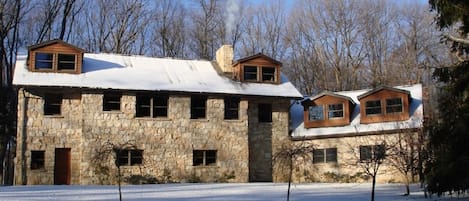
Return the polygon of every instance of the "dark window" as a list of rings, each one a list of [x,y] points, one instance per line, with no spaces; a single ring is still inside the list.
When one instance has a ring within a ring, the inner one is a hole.
[[[259,104],[258,107],[258,118],[259,122],[272,122],[272,105],[270,104]]]
[[[118,149],[114,151],[116,151],[117,161],[119,166],[126,166],[139,165],[143,164],[143,150],[137,150],[131,149],[133,150],[122,149]]]
[[[276,81],[275,71],[275,67],[262,67],[262,80],[263,82],[267,81],[268,82],[272,82]]]
[[[367,101],[366,103],[366,107],[365,109],[366,115],[381,114],[381,101],[379,100],[374,100],[372,101]]]
[[[49,53],[36,53],[35,60],[35,69],[40,69],[38,70],[45,69],[53,69],[53,54]]]
[[[224,119],[239,119],[239,107],[240,99],[236,97],[226,97],[224,100],[225,113],[224,114]]]
[[[74,70],[75,68],[75,55],[73,54],[58,54],[58,64],[57,69],[60,70]]]
[[[381,160],[385,158],[385,146],[383,145],[369,145],[367,146],[361,146],[359,147],[360,155],[360,160],[362,161],[377,160]]]
[[[399,113],[403,111],[403,107],[402,100],[401,98],[394,98],[390,99],[386,99],[386,113]]]
[[[206,107],[207,97],[205,96],[192,96],[191,99],[191,119],[201,119],[206,118]]]
[[[104,94],[103,95],[103,111],[120,111],[121,101],[121,94],[115,93],[106,93]]]
[[[44,115],[59,115],[61,114],[62,96],[59,94],[45,94],[44,99]]]
[[[202,166],[215,165],[216,163],[217,155],[217,151],[215,150],[193,150],[193,166]]]
[[[37,169],[43,169],[45,166],[45,151],[31,151],[31,168],[32,170]]]
[[[309,120],[312,121],[324,120],[324,112],[323,105],[318,105],[314,106],[310,106],[309,109]]]
[[[136,98],[136,116],[139,117],[167,117],[168,99],[168,95],[137,95]]]
[[[257,81],[257,67],[255,66],[244,66],[244,80],[249,81]]]
[[[328,118],[343,118],[344,116],[343,104],[332,104],[328,105]]]
[[[313,152],[313,163],[330,163],[337,162],[337,148],[327,148],[325,149],[314,149]]]

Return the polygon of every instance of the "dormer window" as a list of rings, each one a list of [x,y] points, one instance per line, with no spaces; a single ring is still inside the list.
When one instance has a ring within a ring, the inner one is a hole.
[[[328,105],[328,115],[329,119],[336,118],[343,118],[344,116],[343,104],[341,103],[339,104],[332,104]]]
[[[276,77],[276,71],[275,67],[262,67],[262,81],[265,82],[276,82],[277,78]]]
[[[309,109],[309,120],[311,121],[315,121],[324,120],[324,109],[323,105],[317,105],[315,106],[310,106]]]
[[[40,44],[34,45],[29,47],[29,58],[28,62],[29,70],[35,72],[47,72],[66,73],[70,73],[77,74],[81,73],[83,56],[83,50],[60,40],[52,40]]]
[[[366,115],[376,115],[381,114],[381,101],[379,100],[371,100],[366,102],[366,107],[365,111]]]
[[[327,127],[332,126],[342,126],[350,124],[350,116],[352,111],[355,104],[353,100],[349,97],[328,92],[324,92],[316,96],[311,98],[303,101],[302,104],[304,108],[304,124],[305,128]]]
[[[372,123],[394,121],[403,121],[409,119],[409,105],[411,100],[409,91],[388,87],[382,86],[384,87],[379,87],[363,94],[357,97],[362,105],[365,106],[360,108],[360,123]]]
[[[233,75],[234,79],[243,82],[271,83],[276,84],[280,84],[280,73],[281,63],[269,57],[262,54],[258,54],[253,56],[244,58],[237,61],[233,66],[234,70]]]
[[[402,100],[401,98],[392,98],[390,99],[386,99],[386,113],[399,113],[403,111],[403,107]]]
[[[247,81],[255,81],[259,80],[256,78],[258,77],[257,74],[257,66],[244,66],[244,80]]]

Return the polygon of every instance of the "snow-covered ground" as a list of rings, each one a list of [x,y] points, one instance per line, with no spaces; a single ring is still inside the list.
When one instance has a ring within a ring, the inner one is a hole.
[[[172,201],[197,201],[201,200],[246,201],[262,201],[266,200],[273,201],[277,200],[280,201],[286,200],[287,190],[287,184],[263,183],[248,183],[244,184],[172,184],[150,185],[128,185],[122,187],[124,201],[153,201],[157,200]],[[118,186],[65,186],[39,185],[37,186],[8,186],[0,187],[0,200],[14,201],[47,200],[58,200],[62,201],[79,200],[101,200],[112,201],[119,200],[118,190]],[[292,201],[363,201],[370,200],[370,194],[371,184],[316,184],[293,184],[290,199]],[[421,190],[417,185],[413,185],[411,189],[412,191],[410,196],[401,196],[404,192],[404,186],[397,184],[382,184],[377,186],[376,193],[376,201],[399,201],[410,200],[414,201],[447,200],[469,200],[469,196],[457,199],[455,196],[442,198],[434,197],[431,199],[425,199]]]

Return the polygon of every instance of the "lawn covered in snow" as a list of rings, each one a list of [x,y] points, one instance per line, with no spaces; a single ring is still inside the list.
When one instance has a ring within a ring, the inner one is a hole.
[[[287,184],[268,183],[218,184],[167,184],[145,185],[127,185],[122,187],[123,195],[123,200],[128,201],[190,201],[209,200],[213,201],[217,200],[230,201],[262,201],[266,200],[273,201],[281,201],[286,200],[287,190]],[[65,186],[39,185],[37,186],[6,186],[0,187],[0,200],[16,201],[44,200],[58,200],[62,201],[79,200],[101,200],[112,201],[119,200],[118,186]],[[337,184],[315,183],[313,184],[293,184],[290,199],[292,201],[363,201],[370,200],[370,196],[371,184]],[[412,192],[410,196],[401,196],[404,192],[404,186],[397,184],[378,184],[376,191],[376,201],[398,201],[411,200],[415,201],[444,200],[469,200],[469,197],[456,199],[456,196],[442,198],[434,197],[431,199],[425,199],[421,190],[417,185],[412,185]]]

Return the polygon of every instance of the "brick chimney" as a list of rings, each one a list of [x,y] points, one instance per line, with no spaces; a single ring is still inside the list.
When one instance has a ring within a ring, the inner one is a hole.
[[[224,73],[232,73],[233,71],[233,66],[232,68],[233,60],[233,46],[231,45],[222,45],[216,52],[216,60],[220,68],[223,72]]]

